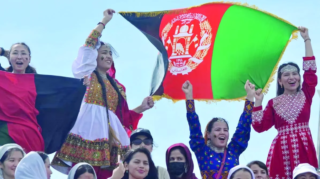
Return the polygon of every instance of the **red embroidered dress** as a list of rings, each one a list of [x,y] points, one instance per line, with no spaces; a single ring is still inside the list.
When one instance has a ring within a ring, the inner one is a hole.
[[[274,125],[278,132],[278,134],[273,141],[267,159],[267,167],[268,167],[271,179],[291,179],[293,170],[299,163],[308,163],[318,168],[316,152],[309,127],[310,110],[312,102],[312,99],[315,93],[315,88],[317,84],[316,67],[315,57],[303,57],[303,67],[304,73],[303,78],[302,89],[297,93],[293,95],[283,94],[272,99],[268,103],[264,111],[262,111],[262,106],[254,107],[252,116],[253,120],[252,125],[255,130],[260,133],[269,130]]]

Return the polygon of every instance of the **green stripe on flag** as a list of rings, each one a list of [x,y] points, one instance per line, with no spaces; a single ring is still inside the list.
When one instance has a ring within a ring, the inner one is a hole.
[[[246,7],[236,5],[232,5],[225,13],[221,21],[214,44],[213,54],[212,58],[211,75],[212,88],[214,99],[235,99],[246,96],[244,85],[247,79],[256,85],[257,88],[264,88],[266,85],[282,53],[288,42],[293,31],[298,29],[297,28],[277,18],[257,10]]]

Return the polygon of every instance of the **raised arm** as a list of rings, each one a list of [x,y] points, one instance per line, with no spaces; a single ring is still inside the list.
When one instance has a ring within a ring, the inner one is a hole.
[[[255,105],[253,109],[252,118],[252,125],[255,131],[259,133],[269,130],[274,124],[274,114],[272,106],[272,100],[269,101],[265,109],[266,110],[263,110],[262,105],[263,97],[262,90],[260,89],[258,89],[255,94]]]
[[[7,57],[5,58],[9,59],[8,56],[9,55],[9,51],[6,50],[1,47],[0,48],[0,56]],[[6,71],[1,65],[0,63],[0,71]]]
[[[107,23],[111,20],[113,16],[114,10],[110,9],[106,9],[108,10],[104,11],[104,16],[101,22],[99,22],[95,29],[91,32],[89,36],[86,40],[84,46],[80,47],[77,58],[76,59],[73,63],[72,67],[73,73],[76,78],[82,78],[86,76],[90,76],[92,72],[96,69],[97,64],[96,60],[98,56],[98,50],[100,47],[100,40],[101,34],[105,27]]]
[[[317,70],[316,63],[312,48],[311,41],[310,37],[309,36],[308,29],[304,27],[300,27],[300,33],[305,43],[305,56],[303,59],[303,70],[305,71],[303,77],[302,89],[304,92],[306,96],[308,102],[311,104],[313,96],[314,96],[315,92],[315,88],[317,84],[317,80],[316,71]]]
[[[247,148],[249,139],[250,139],[251,126],[252,118],[252,112],[254,105],[255,85],[251,84],[248,80],[245,85],[245,89],[247,93],[244,109],[240,117],[239,123],[228,147],[230,147],[234,148],[234,151],[239,155]]]
[[[192,150],[196,153],[200,152],[200,151],[204,150],[205,146],[206,146],[205,141],[203,135],[201,131],[201,127],[198,116],[195,111],[195,107],[194,103],[193,96],[192,84],[188,81],[186,81],[183,85],[182,89],[186,96],[187,119],[188,121],[190,133],[190,146]]]

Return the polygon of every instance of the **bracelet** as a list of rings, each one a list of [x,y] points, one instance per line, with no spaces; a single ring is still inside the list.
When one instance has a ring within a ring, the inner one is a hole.
[[[105,24],[101,22],[100,21],[97,25],[101,24],[101,26],[102,24],[105,30]]]
[[[4,56],[5,52],[5,50],[1,47],[0,46],[1,52],[0,56]]]
[[[310,38],[307,39],[305,39],[304,42],[306,42],[308,40],[312,41],[311,40]]]

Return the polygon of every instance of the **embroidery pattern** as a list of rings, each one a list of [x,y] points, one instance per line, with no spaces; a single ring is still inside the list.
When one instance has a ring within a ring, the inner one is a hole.
[[[284,163],[284,167],[285,175],[288,177],[286,178],[290,178],[291,171],[290,160],[289,151],[288,149],[287,136],[281,136],[281,145],[283,157]]]
[[[271,170],[271,162],[273,157],[273,153],[275,148],[275,145],[278,140],[279,136],[277,135],[273,141],[271,145],[271,147],[268,154],[267,162],[266,164],[269,171]]]
[[[85,102],[87,103],[94,104],[102,106],[106,106],[104,101],[103,98],[101,85],[99,83],[96,75],[93,73],[91,76],[90,81],[90,85],[87,89],[85,96]],[[116,111],[118,104],[118,94],[109,81],[110,80],[104,79],[103,80],[106,86],[107,92],[107,99],[109,110],[110,110],[114,112]]]
[[[295,167],[300,163],[299,158],[299,146],[297,136],[297,134],[291,134],[290,137],[291,139],[292,137],[291,141],[291,145],[293,149],[292,151],[293,153],[294,163]]]
[[[290,124],[292,124],[295,122],[302,110],[306,101],[306,99],[305,94],[301,91],[300,90],[297,94],[293,95],[291,95],[283,94],[273,99],[273,107],[278,115]]]
[[[277,129],[278,131],[278,135],[286,135],[295,133],[300,132],[305,132],[310,130],[308,125],[309,124],[305,122],[303,123],[298,123],[290,125],[283,126]]]
[[[303,61],[303,70],[308,71],[306,70],[310,70],[310,69],[315,71],[316,69],[317,71],[317,68],[315,60],[307,60]]]
[[[254,111],[252,114],[252,123],[257,123],[255,122],[261,123],[263,116],[263,111],[261,110],[257,111]]]
[[[86,162],[92,165],[97,166],[116,166],[118,154],[123,154],[129,150],[129,146],[123,146],[119,148],[118,146],[112,146],[111,149],[107,139],[103,138],[104,139],[97,139],[93,141],[83,139],[80,135],[70,134],[69,135],[61,149],[59,153],[57,153],[57,157],[64,160],[74,162],[72,163]]]
[[[86,40],[85,45],[83,46],[92,47],[90,48],[95,48],[97,43],[98,43],[98,39],[101,35],[101,33],[95,30],[94,29]]]

